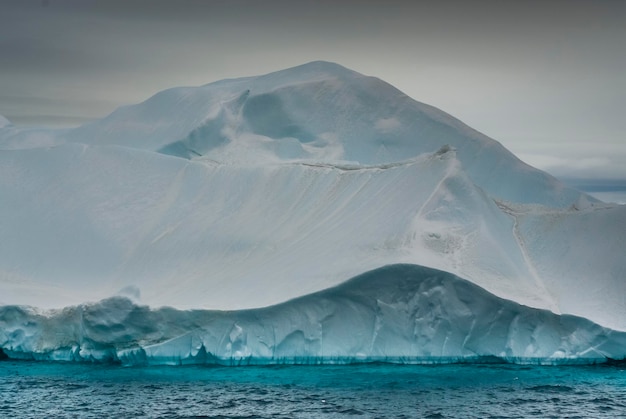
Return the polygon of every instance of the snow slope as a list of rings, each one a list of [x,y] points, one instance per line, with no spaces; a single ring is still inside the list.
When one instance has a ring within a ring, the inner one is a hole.
[[[380,164],[401,161],[434,151],[446,144],[456,148],[460,160],[471,179],[492,196],[513,202],[538,203],[550,206],[567,207],[578,200],[580,193],[563,185],[550,176],[523,163],[498,143],[474,130],[442,111],[414,100],[380,79],[365,76],[332,63],[318,61],[262,76],[222,81],[199,87],[174,88],[159,93],[140,104],[120,108],[106,118],[73,130],[67,135],[70,141],[88,144],[115,145],[155,151],[190,158],[204,158],[222,162],[252,163],[275,160],[308,159],[319,161],[349,161],[364,164]]]
[[[480,283],[503,294],[512,289],[525,303],[549,307],[551,303],[537,293],[509,231],[512,223],[487,196],[466,178],[452,150],[386,166],[339,166],[305,163],[292,163],[238,166],[193,162],[147,152],[115,147],[69,145],[48,149],[12,151],[0,154],[0,187],[6,200],[0,223],[4,235],[14,239],[0,243],[0,266],[8,267],[1,300],[7,303],[31,304],[41,306],[75,304],[112,295],[129,284],[140,288],[145,303],[189,308],[243,308],[273,304],[337,284],[364,271],[391,263],[406,262],[426,264],[479,278]]]
[[[623,323],[613,317],[620,316],[626,306],[626,263],[623,262],[626,246],[626,205],[613,205],[593,210],[581,210],[573,208],[566,212],[529,209],[524,213],[518,215],[520,234],[523,238],[528,256],[562,312],[596,312],[595,321],[623,328]],[[611,310],[603,310],[605,306],[611,307]]]
[[[531,306],[580,315],[614,328],[623,328],[624,301],[624,261],[618,254],[624,239],[623,231],[615,228],[626,216],[622,207],[593,207],[576,211],[517,206],[518,213],[489,197],[466,176],[453,150],[446,149],[393,165],[353,166],[291,162],[245,166],[184,160],[156,153],[117,147],[67,144],[59,147],[0,152],[0,190],[4,199],[0,212],[0,228],[5,239],[0,243],[1,301],[5,304],[27,304],[43,307],[57,307],[105,298],[130,285],[141,290],[142,301],[154,306],[169,305],[181,308],[239,309],[274,304],[332,286],[375,267],[396,263],[414,263],[449,271],[472,281],[499,296]],[[528,211],[538,220],[548,220],[556,214],[574,223],[553,236],[544,225],[518,224]],[[572,283],[582,283],[597,296],[590,302],[587,294],[567,291]],[[579,251],[566,257],[557,246],[579,242]],[[602,286],[590,279],[592,270],[601,272]],[[589,269],[569,269],[584,263]],[[597,249],[606,249],[598,260]]]
[[[626,234],[626,207],[600,203],[518,160],[502,146],[442,112],[410,99],[386,83],[329,63],[317,62],[263,76],[223,81],[196,88],[178,88],[159,93],[142,104],[121,108],[102,120],[71,130],[27,130],[10,126],[0,127],[0,306],[28,305],[43,308],[59,308],[126,294],[152,307],[171,306],[181,309],[245,309],[274,305],[335,286],[360,274],[393,264],[420,265],[448,272],[484,288],[499,305],[504,300],[565,316],[541,319],[570,319],[572,314],[616,330],[626,331],[626,259],[622,255]],[[551,356],[557,349],[547,336],[535,353],[517,349],[510,356]],[[35,316],[36,309],[13,308],[3,311],[0,320],[8,323],[15,310]],[[599,331],[598,326],[576,320],[577,335]],[[588,341],[576,349],[566,349],[568,354],[582,354],[592,346]],[[57,327],[56,320],[39,318],[38,323]],[[469,355],[456,346],[450,356]],[[35,328],[32,336],[49,332]],[[173,332],[157,342],[178,336]],[[117,298],[101,304],[119,304]],[[5,342],[17,342],[10,334]]]
[[[0,307],[0,346],[8,357],[17,358],[74,361],[116,361],[128,364],[174,364],[203,363],[233,365],[288,363],[334,363],[380,361],[408,363],[474,361],[487,357],[496,357],[506,361],[549,364],[603,362],[607,359],[623,358],[626,354],[626,333],[614,332],[577,317],[557,315],[497,298],[469,282],[447,273],[413,265],[392,265],[368,272],[339,286],[278,305],[262,309],[237,311],[181,311],[165,308],[153,310],[120,297],[43,314],[33,309],[11,306]]]

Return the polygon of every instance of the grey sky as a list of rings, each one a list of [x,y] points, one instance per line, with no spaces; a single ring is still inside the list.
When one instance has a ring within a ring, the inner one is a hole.
[[[416,99],[438,107],[497,140],[530,163],[560,176],[626,178],[626,0],[480,1],[330,1],[268,0],[190,1],[0,0],[0,113],[17,124],[72,125],[108,114],[119,105],[140,102],[159,90],[180,85],[200,85],[223,78],[260,74],[320,59],[336,62],[357,71],[384,79]]]

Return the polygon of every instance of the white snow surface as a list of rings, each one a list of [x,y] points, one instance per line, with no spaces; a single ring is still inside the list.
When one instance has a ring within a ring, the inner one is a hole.
[[[267,75],[219,82],[195,88],[176,88],[161,92],[141,104],[121,108],[104,119],[70,130],[25,129],[7,125],[0,130],[0,306],[28,305],[41,308],[59,308],[122,295],[153,307],[171,306],[180,309],[240,310],[273,305],[338,285],[362,273],[393,264],[421,265],[445,271],[470,281],[500,298],[553,313],[580,316],[611,329],[626,331],[626,227],[626,206],[605,204],[565,186],[547,174],[526,165],[500,145],[439,110],[413,100],[379,79],[364,76],[332,63],[316,62]],[[525,350],[510,356],[524,356]]]
[[[406,363],[478,362],[495,358],[509,362],[550,364],[603,362],[609,359],[623,358],[626,354],[626,333],[603,328],[583,318],[556,315],[548,311],[529,308],[494,296],[474,285],[451,274],[414,265],[393,265],[371,271],[333,288],[267,308],[237,311],[181,311],[165,308],[156,310],[134,304],[130,300],[120,297],[44,313],[28,308],[13,306],[0,307],[0,346],[7,357],[29,359],[75,361],[114,361],[129,365],[202,363],[232,365],[299,363],[308,364],[380,361]]]

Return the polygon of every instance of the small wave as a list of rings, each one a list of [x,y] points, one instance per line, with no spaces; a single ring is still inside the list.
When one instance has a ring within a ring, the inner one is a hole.
[[[574,392],[574,388],[564,385],[540,385],[534,386],[529,388],[529,390],[543,393],[567,393]]]

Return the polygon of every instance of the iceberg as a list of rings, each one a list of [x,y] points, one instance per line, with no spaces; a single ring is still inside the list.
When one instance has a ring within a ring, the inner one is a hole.
[[[498,143],[439,110],[410,98],[384,82],[327,62],[316,62],[266,75],[166,90],[137,105],[122,107],[103,119],[70,130],[0,126],[0,333],[4,355],[48,359],[108,359],[124,362],[228,362],[250,358],[253,363],[366,360],[467,359],[486,356],[501,359],[599,359],[624,357],[620,337],[626,330],[626,260],[622,255],[626,240],[626,207],[596,200],[523,163]],[[406,329],[417,319],[399,309],[399,297],[385,298],[411,276],[411,287],[431,287],[430,277],[442,278],[446,299],[435,304],[417,292],[409,303],[416,314],[423,303],[433,315],[459,325],[441,329],[428,322],[411,326],[431,338],[419,340]],[[458,289],[444,284],[464,284],[463,292],[481,302],[468,308],[454,299]],[[365,304],[355,288],[378,281]],[[316,332],[328,314],[335,333]],[[341,330],[359,331],[354,341],[339,335]],[[371,326],[386,312],[381,332]],[[340,293],[355,286],[352,298]],[[293,324],[283,324],[279,317],[293,318]],[[344,313],[328,301],[353,311]],[[322,300],[334,314],[322,311]]]
[[[218,364],[222,365],[351,363],[359,362],[428,363],[464,362],[505,362],[549,364],[596,363],[624,356],[626,333],[609,330],[580,317],[555,314],[545,310],[534,309],[498,298],[473,284],[452,274],[415,265],[391,265],[365,273],[338,286],[267,308],[231,311],[155,309],[135,304],[125,297],[114,297],[98,302],[43,313],[31,308],[8,306],[0,308],[0,344],[6,356],[21,359],[118,362],[128,365]]]

